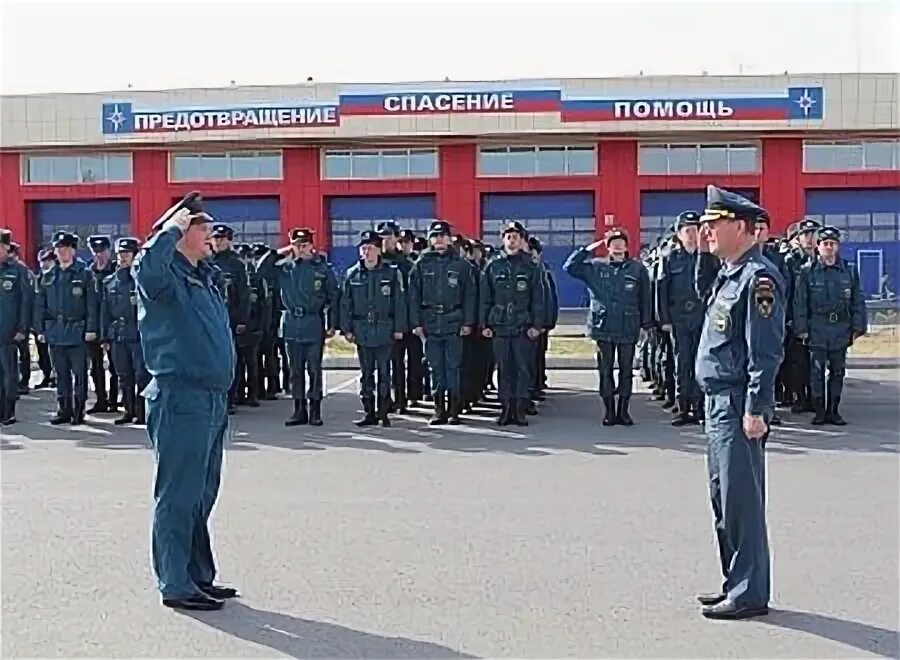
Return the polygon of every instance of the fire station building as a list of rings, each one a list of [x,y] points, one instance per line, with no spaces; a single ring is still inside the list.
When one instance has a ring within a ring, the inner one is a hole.
[[[357,232],[387,218],[420,232],[433,217],[448,220],[458,233],[494,241],[501,221],[518,218],[546,244],[546,260],[558,268],[574,247],[590,242],[614,225],[628,230],[636,253],[640,242],[650,242],[684,209],[703,210],[705,185],[713,183],[748,194],[769,209],[776,235],[797,218],[810,216],[843,229],[845,258],[857,260],[867,296],[879,296],[898,279],[900,225],[900,114],[898,74],[813,74],[773,76],[702,76],[357,85],[324,84],[2,97],[0,108],[0,225],[11,228],[29,262],[56,229],[73,229],[83,238],[95,233],[143,237],[156,217],[187,191],[200,189],[213,216],[234,226],[239,241],[280,244],[292,227],[309,226],[339,271],[354,260]],[[558,272],[562,306],[578,306],[584,293],[581,286]]]

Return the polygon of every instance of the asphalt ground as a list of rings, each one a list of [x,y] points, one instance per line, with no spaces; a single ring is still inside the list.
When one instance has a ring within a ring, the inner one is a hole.
[[[784,415],[786,423],[768,442],[768,506],[774,589],[771,615],[747,622],[711,622],[701,618],[693,593],[717,588],[719,580],[706,484],[705,441],[698,429],[673,430],[667,413],[638,393],[632,408],[637,426],[603,428],[593,372],[552,372],[549,398],[528,428],[496,428],[488,419],[467,418],[463,427],[428,428],[423,414],[395,419],[394,428],[360,430],[350,423],[359,410],[354,372],[328,372],[324,427],[286,428],[290,401],[265,402],[258,410],[242,408],[233,420],[221,495],[214,517],[214,539],[223,581],[238,586],[244,596],[218,612],[189,616],[161,608],[150,569],[148,544],[153,463],[142,427],[113,427],[111,415],[91,417],[83,428],[50,427],[53,393],[44,390],[22,398],[18,425],[2,429],[2,657],[10,657],[501,657],[897,657],[898,608],[898,370],[850,371],[845,393],[846,427],[810,427],[809,416]]]

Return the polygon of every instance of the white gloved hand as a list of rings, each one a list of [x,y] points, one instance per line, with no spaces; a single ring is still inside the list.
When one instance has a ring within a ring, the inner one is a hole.
[[[163,230],[167,229],[173,226],[178,227],[182,234],[186,233],[191,223],[192,217],[190,211],[184,208],[179,210],[163,224]]]

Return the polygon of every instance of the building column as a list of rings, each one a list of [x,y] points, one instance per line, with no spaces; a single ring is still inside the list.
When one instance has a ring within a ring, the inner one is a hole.
[[[286,244],[291,228],[310,228],[316,233],[315,244],[321,248],[329,243],[325,203],[322,194],[320,170],[320,152],[318,148],[299,147],[283,149],[283,179],[280,195],[280,213],[281,233]]]
[[[481,235],[480,202],[476,184],[476,160],[477,146],[473,144],[441,146],[439,150],[439,185],[436,203],[439,218],[450,223],[455,231],[468,237],[475,237]]]
[[[640,194],[637,167],[637,142],[633,140],[601,141],[598,146],[599,154],[599,191],[595,191],[595,208],[598,238],[613,226],[625,229],[635,246],[640,246],[640,221],[639,204]]]
[[[21,184],[21,154],[4,152],[0,154],[0,208],[2,212],[1,226],[12,231],[14,241],[20,244],[22,252],[22,259],[30,265],[34,260],[36,244],[36,238],[29,221]]]
[[[768,212],[771,218],[773,234],[783,232],[788,225],[803,217],[805,206],[805,192],[802,186],[802,138],[775,138],[762,139],[762,149],[760,203]]]
[[[133,187],[130,200],[131,232],[135,237],[142,239],[148,235],[156,219],[173,204],[173,194],[169,189],[168,152],[164,150],[143,150],[135,149],[132,156],[133,172]]]

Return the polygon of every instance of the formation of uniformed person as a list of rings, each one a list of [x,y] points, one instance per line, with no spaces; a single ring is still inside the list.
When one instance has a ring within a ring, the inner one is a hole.
[[[12,257],[12,233],[7,230],[0,230],[0,425],[7,426],[16,422],[16,404],[19,393],[18,344],[27,339],[32,322],[34,299],[34,286],[28,269]]]
[[[590,294],[589,334],[597,342],[600,373],[600,394],[605,407],[604,426],[617,424],[632,425],[629,404],[633,389],[633,368],[635,347],[642,329],[651,328],[651,304],[649,276],[642,264],[629,256],[627,233],[618,229],[607,232],[605,239],[574,251],[564,265],[564,271],[585,283]],[[605,243],[609,253],[609,260],[591,259],[594,249]],[[618,385],[614,383],[613,372],[616,361],[618,362]]]
[[[29,335],[27,332],[25,337],[19,341],[15,343],[16,352],[18,357],[18,368],[19,376],[17,390],[19,395],[30,393],[31,358],[29,340]],[[19,254],[19,244],[13,241],[9,245],[8,255],[7,259],[10,264],[21,267],[25,272],[28,279],[31,290],[34,291],[35,283],[35,279],[33,273],[21,262]]]
[[[220,272],[220,286],[228,311],[237,357],[237,363],[235,375],[229,394],[229,414],[234,413],[234,407],[237,403],[237,387],[239,370],[245,369],[249,361],[253,359],[252,340],[242,337],[247,332],[250,319],[250,283],[246,267],[233,248],[234,231],[230,226],[217,222],[213,227],[211,235],[213,252],[211,262]]]
[[[50,355],[49,348],[46,342],[37,341],[38,334],[34,327],[31,327],[31,333],[34,338],[38,357],[38,366],[42,373],[42,380],[36,385],[36,389],[52,388],[56,388],[56,381]],[[51,269],[56,262],[56,254],[52,248],[45,248],[39,252],[38,258],[39,264],[38,268],[33,274],[33,280],[36,287],[42,275]]]
[[[408,380],[406,360],[408,356],[410,365],[414,359],[421,359],[421,340],[408,331],[403,337],[393,343],[391,351],[391,367],[394,410],[401,413],[407,413],[408,398],[407,385]],[[382,240],[382,259],[385,263],[398,269],[404,290],[408,289],[409,274],[413,266],[413,262],[405,251],[400,248],[399,242],[401,229],[393,220],[379,223],[376,227],[376,231]]]
[[[340,295],[340,329],[345,338],[356,345],[361,374],[361,387],[360,394],[365,416],[355,422],[359,426],[370,426],[381,422],[384,427],[390,426],[389,414],[391,410],[391,347],[394,341],[401,339],[408,328],[408,300],[402,284],[402,277],[398,269],[385,263],[381,257],[382,238],[374,230],[362,231],[357,246],[361,258],[346,271]],[[376,410],[376,371],[378,400]]]
[[[809,352],[807,348],[799,339],[795,331],[790,331],[788,335],[783,376],[786,402],[792,404],[790,412],[797,413],[813,412],[809,379],[810,369]],[[802,268],[816,258],[816,232],[822,227],[816,220],[804,219],[798,223],[790,239],[795,246],[785,257],[785,263],[791,275],[791,281],[796,283]],[[788,322],[793,325],[793,312],[795,308],[792,301],[796,286],[788,290]]]
[[[815,416],[811,423],[815,425],[829,424],[846,425],[839,411],[845,373],[847,349],[867,331],[867,316],[857,270],[852,263],[841,258],[839,253],[840,231],[833,227],[824,227],[818,230],[817,258],[806,263],[800,270],[794,294],[793,330],[799,340],[808,348],[810,355],[810,388]]]
[[[117,270],[103,281],[100,321],[100,338],[109,351],[123,394],[123,413],[113,424],[120,425],[132,423],[146,424],[144,398],[140,395],[149,382],[149,375],[146,370],[138,332],[136,284],[132,274],[132,266],[140,245],[139,239],[131,237],[119,239],[116,243]]]
[[[280,298],[278,283],[278,273],[274,266],[274,260],[265,258],[274,251],[264,243],[254,243],[251,248],[257,274],[265,281],[268,294],[265,313],[269,320],[268,327],[264,327],[257,358],[258,387],[259,395],[267,400],[276,400],[278,392],[282,390],[280,378],[282,372],[279,365],[278,332],[281,317]]]
[[[55,425],[66,423],[81,424],[84,420],[87,391],[87,343],[98,339],[98,293],[93,274],[84,261],[75,256],[79,239],[77,235],[61,230],[52,240],[58,262],[42,275],[38,283],[35,301],[34,325],[39,335],[39,341],[45,341],[49,345],[52,363],[57,375],[57,413],[49,422]]]
[[[510,425],[528,426],[526,415],[535,407],[529,396],[534,379],[536,341],[540,336],[545,318],[544,302],[545,298],[542,270],[522,248],[528,236],[524,226],[514,221],[503,225],[501,232],[503,248],[487,265],[481,277],[479,323],[484,337],[492,339],[498,374],[498,393],[501,404],[501,411],[496,423],[501,426]]]
[[[93,413],[118,412],[118,377],[114,363],[110,358],[108,368],[110,379],[107,389],[107,378],[106,353],[99,339],[87,343],[90,374],[96,398],[94,405],[86,412]],[[93,235],[88,238],[88,245],[93,257],[89,265],[97,295],[95,296],[96,314],[98,320],[104,291],[103,284],[106,277],[115,272],[116,268],[111,258],[111,241],[108,235]]]
[[[264,393],[260,388],[259,375],[259,352],[264,333],[271,324],[271,308],[270,301],[271,295],[266,280],[258,272],[253,261],[253,248],[248,244],[238,244],[234,250],[247,270],[249,289],[249,311],[246,330],[236,338],[239,360],[235,386],[235,404],[257,408]]]
[[[549,347],[549,334],[557,325],[559,314],[558,290],[552,269],[547,266],[543,259],[543,245],[537,237],[531,235],[527,242],[527,251],[531,254],[534,261],[541,266],[544,287],[545,299],[544,303],[545,317],[542,324],[542,332],[537,341],[536,354],[535,378],[532,389],[532,398],[541,401],[545,399],[544,391],[547,386],[546,363],[546,354]]]
[[[711,269],[712,273],[718,272],[719,261],[706,259],[698,253],[698,230],[700,222],[700,214],[693,211],[685,211],[678,216],[676,223],[677,243],[661,262],[661,274],[658,281],[659,319],[663,330],[672,336],[676,369],[675,391],[679,413],[671,422],[675,426],[698,423],[703,420],[703,402],[701,393],[695,377],[694,366],[703,318],[703,307],[695,286],[696,269],[701,268]]]
[[[265,268],[271,263],[278,276],[277,286],[280,293],[282,311],[278,336],[285,342],[290,372],[289,390],[293,401],[293,413],[284,424],[290,426],[308,424],[316,426],[322,425],[321,406],[323,395],[322,357],[325,339],[334,336],[337,325],[338,297],[338,285],[333,271],[325,258],[316,252],[314,246],[314,231],[306,228],[296,228],[290,231],[290,244],[265,258]]]
[[[476,312],[476,325],[472,333],[463,338],[462,396],[464,409],[468,412],[477,414],[475,406],[485,394],[488,381],[492,376],[493,353],[491,340],[483,336],[479,328]],[[475,310],[479,309],[481,275],[486,265],[485,254],[485,245],[479,240],[472,239],[467,242],[465,257],[474,271],[475,285],[474,290],[476,299]]]
[[[664,273],[663,265],[678,245],[676,227],[674,223],[658,239],[657,246],[652,252],[652,259],[648,272],[651,284],[653,324],[649,332],[651,340],[650,359],[650,367],[652,386],[652,399],[663,402],[662,408],[676,414],[680,413],[676,401],[676,377],[674,341],[673,331],[668,326],[664,328],[661,320],[663,302],[661,296]]]
[[[470,336],[477,322],[477,285],[475,269],[450,246],[451,226],[444,221],[435,221],[429,226],[428,237],[431,248],[423,252],[413,266],[409,278],[409,324],[416,336],[425,341],[425,353],[430,372],[434,413],[429,423],[433,425],[459,424],[463,405],[460,373],[463,359],[463,338]]]
[[[767,614],[770,595],[770,563],[765,510],[765,441],[775,409],[775,379],[784,354],[782,348],[785,329],[786,284],[778,270],[763,254],[754,237],[754,224],[762,209],[736,193],[708,186],[706,211],[701,219],[701,250],[708,250],[724,262],[710,288],[698,280],[698,289],[710,291],[695,365],[697,380],[706,396],[706,432],[708,439],[708,475],[723,581],[720,592],[699,595],[704,617],[720,619],[738,619]]]

